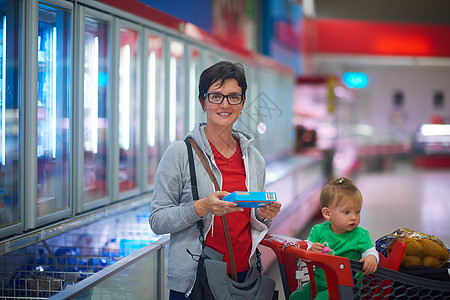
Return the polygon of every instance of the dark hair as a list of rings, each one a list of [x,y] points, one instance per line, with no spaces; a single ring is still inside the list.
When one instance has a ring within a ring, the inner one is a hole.
[[[353,182],[353,181],[349,179],[344,177],[340,177],[333,180],[326,184],[322,190],[320,196],[320,203],[322,208],[325,207],[335,206],[339,204],[343,200],[350,200],[355,201],[362,204],[362,194]]]
[[[221,86],[226,79],[235,79],[242,90],[242,94],[245,96],[247,85],[244,68],[241,63],[233,63],[226,61],[221,61],[213,65],[203,71],[200,77],[199,84],[199,99],[201,99],[203,105],[205,98],[204,94],[208,92],[208,90],[214,83],[219,82]]]

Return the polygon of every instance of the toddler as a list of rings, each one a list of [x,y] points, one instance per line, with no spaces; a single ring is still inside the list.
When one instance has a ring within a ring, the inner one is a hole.
[[[375,272],[377,268],[379,257],[368,231],[358,226],[360,222],[360,215],[362,204],[362,196],[359,190],[351,180],[343,177],[330,181],[322,190],[320,196],[321,210],[324,217],[327,221],[321,224],[314,225],[310,233],[307,242],[309,251],[322,253],[325,244],[334,251],[334,255],[363,262],[363,270],[365,275]],[[329,299],[324,269],[318,268],[314,272],[317,291],[315,299]],[[310,283],[306,283],[301,290],[294,291],[290,296],[290,300],[303,299],[312,299]]]

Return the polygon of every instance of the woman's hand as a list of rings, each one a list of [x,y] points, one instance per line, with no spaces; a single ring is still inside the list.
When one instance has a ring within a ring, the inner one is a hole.
[[[194,208],[198,216],[201,217],[205,216],[207,213],[211,213],[217,216],[222,216],[230,212],[243,211],[244,209],[240,207],[237,207],[237,203],[229,201],[224,201],[221,199],[231,193],[224,191],[218,191],[213,193],[206,197],[200,199],[194,202]]]
[[[267,219],[272,219],[277,216],[277,215],[279,212],[281,207],[281,203],[278,201],[275,202],[258,208],[257,215],[258,213],[258,217],[260,220]]]

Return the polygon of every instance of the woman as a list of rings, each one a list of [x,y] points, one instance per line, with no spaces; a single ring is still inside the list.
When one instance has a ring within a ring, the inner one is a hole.
[[[251,144],[254,139],[248,135],[232,129],[244,106],[247,86],[243,65],[226,62],[220,62],[203,71],[199,84],[199,101],[206,114],[207,122],[198,124],[186,137],[192,137],[201,149],[221,187],[221,191],[215,191],[213,184],[198,156],[194,154],[199,200],[193,201],[192,196],[188,158],[186,144],[181,140],[170,145],[164,154],[158,167],[149,220],[152,230],[157,234],[171,234],[168,262],[168,287],[170,291],[170,299],[184,299],[190,295],[196,276],[197,262],[187,253],[187,249],[194,254],[201,254],[201,245],[196,222],[202,219],[204,224],[206,245],[224,255],[223,260],[229,264],[229,257],[221,217],[226,214],[229,227],[235,258],[239,281],[243,280],[248,270],[256,261],[255,251],[257,246],[267,232],[272,219],[279,213],[281,205],[279,201],[257,209],[236,207],[236,203],[220,200],[232,191],[264,191],[265,179],[265,162],[261,155]]]

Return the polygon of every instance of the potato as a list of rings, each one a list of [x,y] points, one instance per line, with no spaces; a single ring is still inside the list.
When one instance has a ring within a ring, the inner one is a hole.
[[[435,256],[439,257],[441,252],[441,250],[443,247],[436,242],[429,239],[422,239],[419,241],[422,246],[423,246],[423,252],[425,256]]]
[[[424,266],[429,267],[438,267],[440,263],[439,258],[438,256],[425,256],[422,261]]]
[[[411,255],[407,255],[405,258],[405,262],[403,264],[404,267],[408,268],[414,266],[418,266],[422,265],[422,261],[420,257]]]
[[[409,240],[411,241],[406,242],[406,247],[405,251],[406,255],[410,255],[414,256],[419,254],[423,251],[423,247],[422,244],[417,241],[413,240]]]
[[[449,257],[449,251],[446,249],[442,247],[439,257],[442,260],[447,261]]]

